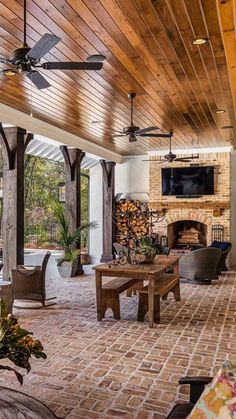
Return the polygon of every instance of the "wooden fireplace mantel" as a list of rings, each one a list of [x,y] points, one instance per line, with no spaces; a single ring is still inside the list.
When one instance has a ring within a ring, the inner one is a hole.
[[[154,202],[149,201],[149,208],[152,208],[156,210],[160,210],[177,209],[210,209],[229,209],[230,207],[230,201],[199,201],[194,199],[188,200],[179,199],[178,201]]]

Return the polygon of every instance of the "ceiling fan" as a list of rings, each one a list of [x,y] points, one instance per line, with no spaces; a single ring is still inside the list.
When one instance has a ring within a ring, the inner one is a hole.
[[[192,155],[189,157],[183,157],[177,158],[177,155],[173,153],[172,152],[172,143],[173,131],[170,131],[169,136],[170,142],[170,146],[169,153],[164,156],[164,160],[157,161],[156,163],[160,164],[166,161],[170,163],[174,162],[189,162],[193,159],[198,159],[199,157],[199,155]]]
[[[133,101],[137,94],[133,92],[129,92],[131,93],[128,93],[128,97],[131,103],[131,112],[130,116],[131,116],[130,124],[128,127],[124,127],[122,131],[118,134],[113,135],[113,137],[121,137],[125,136],[129,138],[129,142],[136,142],[138,137],[146,137],[165,138],[169,138],[169,134],[160,134],[156,133],[149,134],[149,132],[159,129],[158,127],[154,126],[147,127],[142,129],[140,129],[140,127],[134,125],[133,120]]]
[[[14,67],[0,71],[1,74],[8,76],[12,76],[19,73],[27,76],[38,89],[42,89],[50,87],[49,83],[37,69],[41,68],[45,70],[101,70],[105,56],[101,55],[93,55],[87,58],[87,62],[48,62],[40,63],[40,60],[62,39],[57,36],[48,33],[44,34],[38,42],[31,48],[27,45],[26,39],[27,35],[26,30],[26,0],[24,0],[24,41],[22,46],[13,50],[10,54],[10,59],[0,58],[0,63],[13,65]]]

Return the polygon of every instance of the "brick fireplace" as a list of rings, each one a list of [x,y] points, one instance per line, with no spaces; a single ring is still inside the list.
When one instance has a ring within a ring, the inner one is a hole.
[[[205,166],[214,166],[214,174],[215,194],[196,198],[184,198],[180,199],[173,196],[162,196],[161,185],[161,167],[155,161],[159,158],[152,157],[149,164],[149,207],[166,211],[163,221],[155,225],[153,230],[161,236],[167,236],[169,247],[176,247],[179,235],[179,232],[183,231],[184,227],[184,223],[188,226],[199,231],[199,244],[208,245],[211,243],[213,238],[212,227],[216,225],[222,226],[224,230],[223,241],[230,241],[230,153],[217,153],[213,154],[200,154],[199,159],[192,162]],[[176,162],[172,163],[173,167],[184,167],[189,166],[189,163]],[[170,163],[164,163],[162,167],[170,167]]]

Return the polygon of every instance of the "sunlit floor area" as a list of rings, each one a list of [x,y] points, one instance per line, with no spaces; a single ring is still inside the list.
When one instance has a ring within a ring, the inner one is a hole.
[[[42,341],[47,355],[47,361],[31,359],[32,370],[24,379],[24,383],[21,389],[12,372],[1,373],[1,385],[15,388],[31,395],[46,403],[58,416],[72,419],[85,418],[165,418],[177,400],[188,400],[188,386],[178,387],[178,379],[185,375],[213,375],[225,359],[235,358],[236,338],[236,289],[235,272],[228,272],[212,285],[201,285],[181,284],[181,302],[176,302],[170,293],[167,301],[161,302],[161,324],[149,330],[147,322],[141,323],[136,322],[138,297],[134,296],[130,298],[121,294],[121,321],[115,321],[109,310],[103,322],[97,322],[96,313],[94,274],[89,274],[68,280],[54,276],[47,279],[49,292],[59,297],[56,305],[42,309],[14,309],[14,314],[26,328]]]

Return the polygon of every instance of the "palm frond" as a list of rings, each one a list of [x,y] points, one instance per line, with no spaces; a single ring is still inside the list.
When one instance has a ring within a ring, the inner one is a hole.
[[[60,246],[64,248],[65,253],[69,258],[70,252],[71,252],[74,245],[79,241],[81,234],[82,231],[97,227],[97,223],[95,222],[84,223],[79,227],[72,233],[70,233],[70,223],[66,218],[64,208],[61,204],[58,204],[55,211],[55,216],[58,222],[59,226],[59,239],[54,239],[53,242]]]

